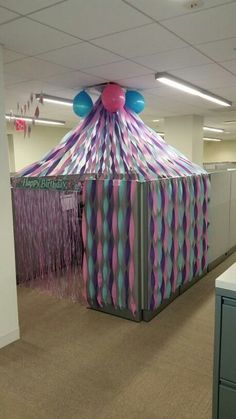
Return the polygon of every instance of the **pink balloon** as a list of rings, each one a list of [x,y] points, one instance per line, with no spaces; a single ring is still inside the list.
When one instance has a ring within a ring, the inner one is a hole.
[[[115,84],[108,84],[103,91],[102,96],[102,101],[103,105],[106,109],[107,110],[111,112],[115,112],[123,108],[125,103],[125,94],[123,90],[119,85]]]

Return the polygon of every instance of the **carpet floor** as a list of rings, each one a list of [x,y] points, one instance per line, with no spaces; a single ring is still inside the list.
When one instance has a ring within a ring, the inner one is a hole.
[[[236,261],[235,253],[170,305],[149,323],[135,323],[87,309],[77,304],[64,300],[59,300],[31,289],[18,289],[21,335],[20,340],[0,350],[0,419],[186,419],[211,419],[213,344],[214,318],[214,279]]]

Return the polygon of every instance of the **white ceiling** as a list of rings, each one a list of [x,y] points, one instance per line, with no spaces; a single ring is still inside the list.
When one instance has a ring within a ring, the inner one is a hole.
[[[147,103],[143,118],[149,125],[162,130],[162,120],[157,124],[151,120],[168,116],[194,113],[204,115],[206,124],[220,126],[232,132],[224,136],[228,138],[236,138],[236,126],[224,125],[225,120],[236,119],[236,0],[198,0],[201,5],[198,9],[189,9],[190,0],[48,0],[0,0],[0,43],[4,44],[4,65],[6,92],[6,111],[15,110],[17,102],[25,103],[31,92],[41,92],[71,98],[83,87],[107,81],[116,81],[125,86],[142,90]],[[158,71],[166,71],[200,86],[233,102],[233,108],[229,110],[164,86],[155,81],[154,74]],[[40,116],[66,120],[69,127],[75,125],[77,120],[70,108],[46,104],[42,107]]]

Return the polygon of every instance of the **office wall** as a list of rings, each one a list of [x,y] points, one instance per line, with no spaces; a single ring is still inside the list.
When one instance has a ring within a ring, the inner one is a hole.
[[[232,248],[236,245],[236,175],[236,171],[224,171],[220,172],[210,173],[211,186],[209,210],[209,219],[210,223],[209,228],[209,263],[213,262],[218,258],[224,255]]]
[[[165,138],[166,142],[176,148],[192,161],[198,164],[202,165],[203,161],[203,147],[202,134],[203,118],[198,115],[183,115],[185,116],[170,117],[164,118],[164,128]]]
[[[11,174],[13,172],[15,172],[15,159],[14,146],[14,142],[13,135],[11,134],[7,134],[8,146],[9,165],[9,166]]]
[[[14,251],[12,211],[9,174],[9,165],[7,147],[7,139],[5,129],[4,113],[5,111],[4,96],[2,48],[0,44],[0,239],[1,237],[0,244],[0,348],[10,343],[19,338],[19,332],[17,306],[16,287],[15,256]],[[2,412],[2,406],[0,401],[0,412]]]
[[[30,137],[24,138],[23,132],[17,132],[8,125],[7,128],[7,133],[13,135],[13,146],[9,144],[9,159],[15,162],[15,172],[30,164],[40,159],[51,149],[60,142],[62,138],[69,130],[69,128],[55,127],[51,127],[37,126],[33,127]],[[14,160],[13,158],[12,153],[14,153]]]
[[[220,142],[204,142],[204,155],[203,160],[205,163],[208,162],[221,162],[232,161],[236,161],[236,140],[224,140]]]

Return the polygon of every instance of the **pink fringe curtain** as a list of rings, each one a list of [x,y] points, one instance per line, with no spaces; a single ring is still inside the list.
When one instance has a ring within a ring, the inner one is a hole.
[[[16,261],[17,283],[45,290],[59,297],[68,297],[74,300],[78,300],[82,301],[82,277],[81,270],[83,254],[83,248],[81,231],[82,213],[82,201],[81,194],[77,192],[68,193],[64,192],[40,190],[36,190],[12,189],[14,220],[14,226]]]

